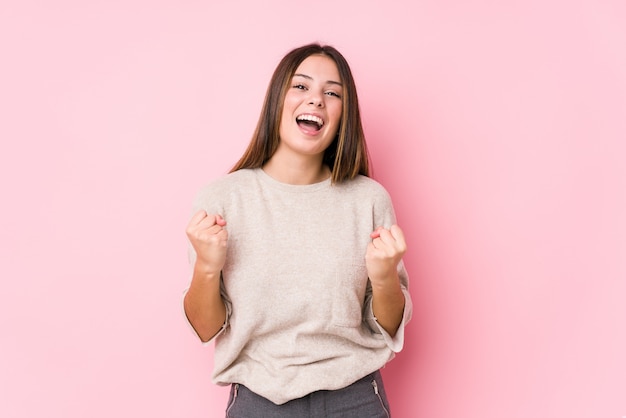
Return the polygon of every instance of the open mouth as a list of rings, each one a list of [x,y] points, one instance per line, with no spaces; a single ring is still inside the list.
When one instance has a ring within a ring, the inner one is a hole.
[[[319,117],[314,115],[306,114],[302,114],[304,115],[299,115],[296,119],[298,125],[302,128],[307,131],[313,131],[317,132],[323,127],[324,121]]]

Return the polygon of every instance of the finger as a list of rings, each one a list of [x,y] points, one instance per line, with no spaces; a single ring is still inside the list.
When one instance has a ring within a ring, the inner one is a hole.
[[[196,229],[199,230],[203,230],[208,229],[216,225],[215,221],[215,217],[212,215],[207,215],[206,217],[200,220],[201,221],[196,224]]]
[[[190,220],[189,224],[192,225],[197,224],[203,219],[207,217],[207,214],[205,210],[199,210],[194,214]]]
[[[219,225],[221,226],[225,226],[226,225],[226,221],[224,219],[221,215],[218,214],[217,213],[215,222]]]
[[[373,241],[368,244],[366,252],[366,258],[372,258],[380,254],[380,249],[376,247],[376,245],[374,241]]]
[[[375,249],[380,250],[385,248],[386,246],[386,245],[380,237],[373,239],[372,243],[371,243]]]
[[[381,241],[385,244],[392,247],[396,245],[396,240],[388,229],[381,228],[380,233],[379,231]]]
[[[222,232],[226,232],[226,230],[222,228],[223,227],[217,224],[214,224],[206,228],[203,228],[199,229],[199,232],[215,235],[219,234]]]
[[[392,226],[389,231],[399,246],[403,248],[406,248],[406,242],[404,234],[400,227],[397,225],[392,225]]]
[[[207,216],[198,223],[197,226],[202,229],[211,227],[215,225],[220,225],[218,226],[222,227],[226,225],[226,221],[219,215],[207,214]]]
[[[380,237],[378,238],[379,242],[375,244],[376,248],[389,254],[402,254],[406,252],[406,244],[401,230],[396,225],[396,228],[384,229],[380,229]]]
[[[396,225],[392,225],[391,229],[382,229],[380,232],[380,236],[383,241],[387,244],[398,248],[402,248],[406,246],[404,235],[401,229]]]
[[[377,227],[370,235],[370,236],[372,239],[377,238],[380,236],[380,230],[384,228],[382,227]]]

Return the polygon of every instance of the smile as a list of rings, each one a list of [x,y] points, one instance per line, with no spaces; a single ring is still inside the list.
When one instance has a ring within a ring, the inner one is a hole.
[[[314,129],[312,130],[319,131],[324,125],[323,119],[315,115],[309,114],[304,114],[296,117],[296,120],[299,126],[307,130]]]

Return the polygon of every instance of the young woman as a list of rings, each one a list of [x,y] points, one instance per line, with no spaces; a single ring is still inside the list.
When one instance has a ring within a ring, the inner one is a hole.
[[[389,407],[379,371],[403,346],[404,328],[412,312],[407,275],[401,259],[407,247],[402,232],[397,225],[390,197],[381,185],[369,178],[368,158],[354,80],[345,59],[334,47],[311,44],[290,51],[280,62],[271,79],[256,131],[245,153],[229,174],[206,186],[195,199],[194,212],[186,231],[191,244],[192,280],[183,302],[188,320],[203,342],[215,341],[213,382],[232,387],[226,413],[226,417],[389,417]]]

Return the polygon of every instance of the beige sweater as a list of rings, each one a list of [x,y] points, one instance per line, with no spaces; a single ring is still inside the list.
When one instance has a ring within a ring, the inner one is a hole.
[[[364,176],[332,186],[330,180],[310,185],[291,185],[278,182],[259,169],[245,169],[227,175],[205,187],[196,198],[193,211],[201,209],[222,215],[227,223],[229,242],[226,263],[223,270],[222,295],[227,308],[227,320],[215,340],[213,381],[221,385],[239,383],[279,405],[317,390],[342,388],[385,365],[403,346],[405,325],[410,319],[412,306],[408,290],[408,278],[402,262],[398,267],[405,298],[404,316],[398,331],[393,339],[376,322],[371,309],[371,293],[365,265],[365,251],[372,231],[378,226],[390,227],[396,221],[391,201],[383,186]],[[195,263],[195,254],[191,249],[191,264]]]

